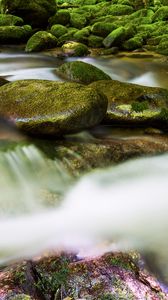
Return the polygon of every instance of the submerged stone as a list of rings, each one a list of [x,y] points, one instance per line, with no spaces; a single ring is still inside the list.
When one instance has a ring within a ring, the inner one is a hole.
[[[57,38],[55,36],[48,32],[44,31],[40,31],[31,36],[31,37],[28,41],[25,50],[27,52],[37,52],[42,50],[56,47],[57,43]]]
[[[68,62],[63,64],[59,67],[57,68],[56,73],[62,77],[68,80],[74,81],[85,84],[88,84],[95,81],[100,80],[109,80],[111,79],[109,75],[108,75],[98,68],[90,64],[80,61],[76,61],[72,62]]]
[[[75,83],[70,83],[58,82],[43,80],[21,80],[4,85],[0,89],[0,114],[15,121],[17,127],[27,133],[36,136],[58,136],[79,131],[86,128],[89,128],[101,122],[106,113],[107,107],[107,97],[95,90],[95,89]]]
[[[143,86],[111,80],[112,81],[100,81],[93,83],[89,86],[96,88],[102,92],[107,96],[108,100],[108,108],[106,117],[104,121],[111,124],[124,126],[125,125],[132,125],[134,124],[142,126],[153,126],[162,127],[167,131],[168,117],[168,91],[162,88],[150,87]],[[162,114],[163,109],[166,111]]]

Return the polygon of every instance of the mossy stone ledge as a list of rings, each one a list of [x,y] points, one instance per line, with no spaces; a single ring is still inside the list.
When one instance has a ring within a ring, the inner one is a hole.
[[[75,83],[56,82],[44,80],[22,80],[6,84],[0,88],[0,114],[15,121],[17,127],[30,135],[39,136],[60,136],[65,134],[77,132],[99,124],[106,114],[107,106],[107,99],[104,95],[92,88]]]
[[[11,26],[0,26],[0,44],[14,44],[23,43],[27,41],[31,35],[32,33],[32,29],[30,25],[18,26],[14,26],[15,25]]]
[[[98,68],[90,64],[80,61],[76,61],[72,62],[68,62],[63,64],[55,70],[56,74],[67,80],[69,80],[85,84],[88,84],[95,81],[102,80],[109,80],[112,78],[111,77]]]

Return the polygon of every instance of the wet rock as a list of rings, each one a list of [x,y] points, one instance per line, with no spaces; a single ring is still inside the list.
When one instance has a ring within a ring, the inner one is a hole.
[[[142,126],[151,126],[162,127],[166,130],[167,129],[168,115],[168,91],[164,89],[160,88],[146,87],[134,84],[124,83],[117,81],[112,80],[110,81],[99,81],[91,84],[90,86],[102,91],[106,95],[108,99],[108,108],[106,117],[104,121],[111,124],[115,125],[120,124],[121,126],[134,124]]]
[[[70,56],[79,57],[86,56],[89,52],[89,50],[87,46],[81,43],[77,42],[70,41],[70,42],[65,43],[62,47],[63,52],[67,55]]]
[[[124,27],[120,27],[114,30],[103,40],[103,44],[106,48],[110,48],[110,47],[119,45],[124,39],[125,37],[125,29]]]
[[[109,34],[118,27],[117,26],[115,23],[101,22],[97,22],[93,25],[92,29],[92,33],[95,35],[102,36],[100,37],[105,37]]]
[[[55,14],[56,8],[56,4],[55,0],[35,0],[37,1],[31,0],[12,0],[14,1],[8,0],[4,0],[1,2],[1,6],[4,12],[7,11],[11,14],[21,17],[24,19],[25,23],[32,25],[32,27],[43,28],[47,25],[48,19],[51,16]]]
[[[55,15],[49,18],[49,25],[51,26],[57,24],[64,25],[64,26],[68,24],[70,21],[70,14],[68,10],[59,10]]]
[[[87,20],[84,15],[79,14],[75,13],[72,13],[70,16],[70,23],[72,27],[79,29],[81,29],[86,26],[87,22]]]
[[[74,35],[74,39],[79,42],[83,43],[87,43],[88,37],[90,33],[90,27],[86,27],[82,29],[77,31]]]
[[[76,61],[74,62],[68,62],[61,65],[56,71],[57,74],[64,78],[68,80],[79,82],[84,84],[88,84],[95,81],[100,80],[112,79],[110,77],[110,76],[105,73],[96,67],[92,65],[80,61]]]
[[[146,129],[143,131],[130,129],[130,132],[116,128],[117,135],[113,127],[110,129],[110,133],[106,132],[107,128],[101,127],[96,132],[96,128],[92,131],[92,136],[85,133],[79,135],[67,138],[63,141],[47,141],[39,140],[33,141],[40,150],[44,152],[46,156],[53,160],[60,160],[69,172],[75,176],[78,176],[93,169],[107,167],[111,165],[125,161],[132,158],[135,158],[147,155],[155,155],[167,152],[168,150],[168,136],[159,133],[157,129]],[[99,133],[102,129],[103,134]]]
[[[109,15],[119,16],[124,15],[128,15],[133,13],[134,11],[133,7],[128,5],[117,4],[115,5],[116,4],[110,6],[108,11],[109,13]]]
[[[0,14],[0,26],[11,26],[15,25],[16,26],[20,26],[24,24],[24,22],[22,18],[12,15],[8,14]]]
[[[28,40],[25,50],[27,52],[37,52],[46,49],[48,49],[56,47],[57,43],[57,38],[55,36],[48,32],[44,31],[40,31],[36,33]]]
[[[0,114],[8,117],[14,120],[18,128],[32,135],[43,136],[45,135],[50,136],[59,136],[68,133],[77,132],[85,128],[91,127],[99,123],[105,115],[107,107],[107,98],[102,94],[91,88],[75,83],[70,83],[56,82],[44,80],[21,80],[4,85],[0,89]]]
[[[92,48],[99,48],[103,47],[103,38],[95,35],[90,35],[88,39],[88,46]]]
[[[68,31],[68,30],[65,26],[58,24],[52,26],[50,31],[52,35],[53,35],[57,38],[58,38],[63,35],[67,33]]]
[[[16,297],[25,296],[22,300],[33,299],[58,299],[86,299],[95,300],[99,299],[103,300],[108,299],[121,299],[125,300],[132,299],[167,300],[167,295],[162,290],[158,282],[145,268],[144,262],[138,253],[134,252],[129,254],[115,253],[109,253],[97,258],[79,259],[75,255],[62,253],[43,257],[28,262],[26,261],[17,265],[13,265],[10,267],[1,271],[0,296],[5,300],[9,299],[12,294]]]
[[[21,27],[19,26],[0,26],[0,43],[3,44],[15,44],[22,43],[28,40],[32,32],[31,26],[27,25],[25,25]]]

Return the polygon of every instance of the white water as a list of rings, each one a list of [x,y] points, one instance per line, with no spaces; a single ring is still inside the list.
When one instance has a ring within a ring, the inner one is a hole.
[[[42,208],[41,199],[37,197],[37,190],[44,182],[42,177],[34,184],[34,180],[37,176],[30,177],[24,174],[21,181],[21,185],[11,186],[11,191],[14,195],[20,191],[22,196],[19,199],[19,204],[25,202],[40,208],[40,210],[29,209],[29,213],[25,214],[22,212],[12,217],[7,214],[0,221],[0,258],[1,264],[12,259],[17,259],[38,254],[45,250],[58,250],[62,249],[73,250],[80,252],[82,248],[86,252],[96,245],[104,242],[115,243],[110,245],[110,249],[115,250],[126,250],[133,247],[143,250],[151,250],[160,254],[168,255],[168,241],[167,237],[168,227],[167,208],[168,210],[168,191],[167,187],[168,173],[168,155],[163,155],[157,157],[140,159],[128,162],[115,167],[103,170],[98,170],[90,174],[84,176],[66,195],[64,200],[60,206],[50,209],[45,206]],[[49,177],[48,168],[47,177],[51,180],[56,192],[58,186],[61,191],[66,190],[66,181],[58,181],[58,170]],[[1,193],[0,199],[2,204],[4,197],[8,196],[6,188],[0,185]],[[40,171],[44,168],[40,164]],[[29,190],[24,190],[27,186]]]

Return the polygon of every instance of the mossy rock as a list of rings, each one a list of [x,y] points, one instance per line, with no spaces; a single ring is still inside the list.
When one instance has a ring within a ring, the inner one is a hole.
[[[70,14],[68,10],[59,10],[54,16],[50,17],[48,23],[49,21],[49,26],[51,26],[57,24],[64,25],[64,26],[68,24],[69,24],[70,20]]]
[[[99,48],[103,47],[103,38],[99,36],[94,35],[90,35],[88,39],[88,46],[92,48]]]
[[[168,55],[168,40],[167,39],[165,40],[161,39],[161,40],[156,50],[156,52],[157,52],[163,55]]]
[[[103,46],[104,44],[105,48],[109,48],[113,46],[117,46],[121,44],[124,40],[125,38],[126,32],[125,28],[121,26],[121,27],[118,28],[114,30],[103,40]]]
[[[74,39],[79,42],[84,43],[88,42],[87,41],[87,39],[90,33],[90,31],[88,27],[86,27],[82,29],[77,31],[74,35]]]
[[[141,48],[142,48],[143,44],[143,40],[144,42],[142,35],[138,34],[136,35],[132,38],[131,38],[123,43],[122,46],[124,49],[130,51],[135,50]]]
[[[70,18],[70,23],[72,27],[79,29],[81,29],[86,26],[87,22],[87,20],[85,16],[80,14],[75,13],[71,13]]]
[[[54,14],[56,10],[56,4],[55,0],[35,0],[37,1],[31,0],[3,0],[1,3],[1,7],[4,12],[8,10],[8,13],[13,14],[20,17],[24,20],[26,24],[30,24],[33,27],[41,28],[45,28],[48,22],[48,18]]]
[[[168,20],[168,6],[163,6],[161,7],[157,10],[153,16],[152,21],[155,22],[159,21]]]
[[[132,14],[134,11],[133,7],[128,5],[114,4],[114,5],[112,4],[108,9],[108,14],[111,15],[117,16],[126,15]]]
[[[25,26],[0,26],[0,44],[15,44],[22,43],[28,40],[32,33],[32,29],[31,26],[27,25],[23,25]]]
[[[109,80],[111,79],[110,76],[105,73],[101,70],[94,66],[90,64],[79,61],[75,61],[73,62],[68,62],[61,65],[56,71],[57,74],[66,79],[69,80],[85,84],[88,84],[95,81],[100,80]]]
[[[152,126],[161,127],[167,130],[168,118],[168,91],[164,89],[160,88],[151,87],[147,87],[134,84],[120,82],[118,81],[112,80],[110,81],[98,81],[89,85],[90,86],[96,88],[102,92],[107,96],[108,100],[108,108],[106,117],[104,121],[110,124],[125,126],[130,126],[131,124],[135,124],[141,126]],[[163,114],[163,109],[167,110],[167,119],[166,116],[165,110]]]
[[[96,23],[92,26],[92,32],[93,34],[98,36],[105,37],[109,34],[118,27],[117,26],[115,23],[102,22],[98,22]]]
[[[106,113],[107,107],[107,97],[95,90],[95,89],[75,83],[70,83],[58,82],[43,80],[22,80],[14,82],[5,85],[0,88],[0,114],[10,118],[15,121],[17,127],[27,133],[36,136],[57,136],[80,131],[83,129],[89,128],[101,122]]]
[[[57,46],[57,38],[55,36],[48,32],[44,31],[40,31],[36,33],[28,40],[25,50],[27,52],[37,52],[46,49],[53,48]]]
[[[63,52],[67,55],[69,56],[80,57],[86,56],[89,52],[89,50],[87,46],[83,44],[78,42],[75,42],[71,41],[73,42],[68,42],[63,45],[62,48]]]
[[[13,15],[7,14],[0,14],[0,26],[22,26],[24,23],[23,19],[19,17]]]
[[[51,34],[55,36],[57,38],[58,38],[67,33],[68,31],[68,30],[65,26],[58,24],[56,24],[52,26],[50,30]]]

